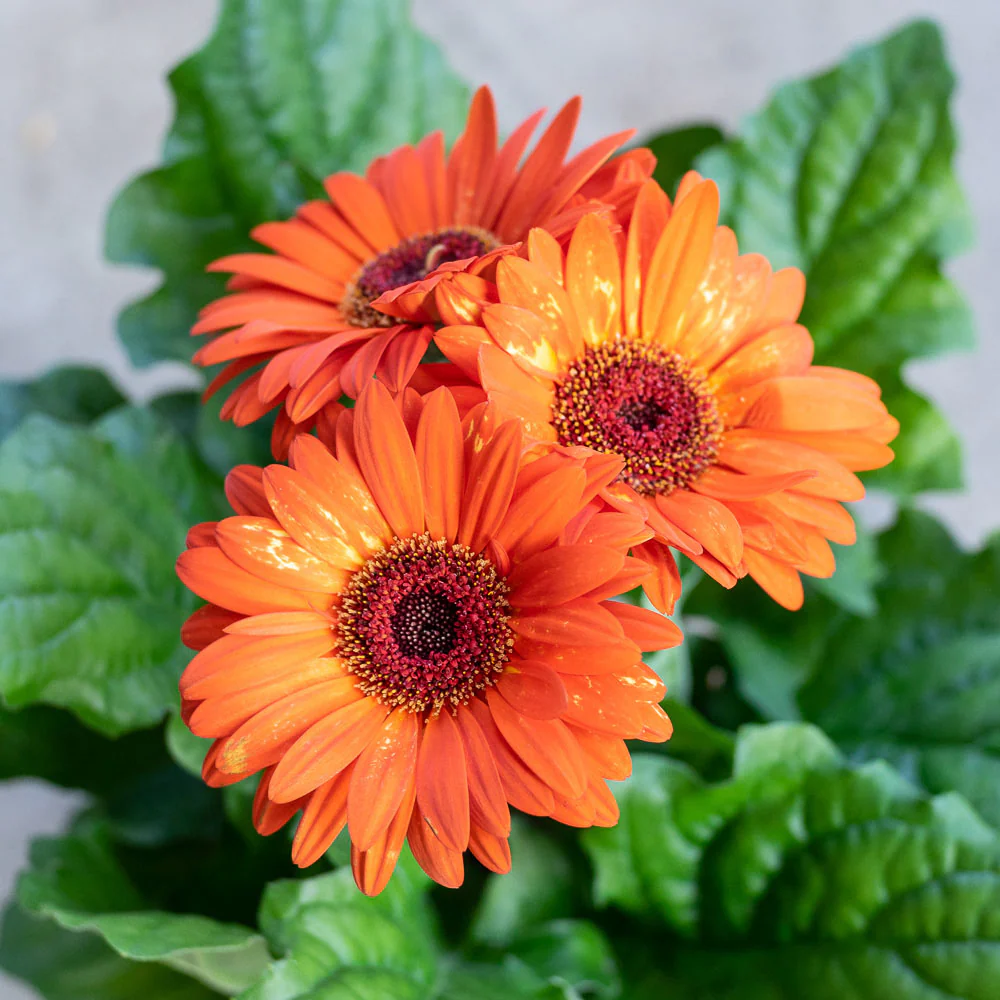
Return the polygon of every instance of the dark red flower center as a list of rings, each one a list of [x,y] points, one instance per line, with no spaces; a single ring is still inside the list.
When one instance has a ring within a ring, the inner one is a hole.
[[[463,704],[482,689],[492,684],[510,657],[514,639],[508,620],[512,612],[506,599],[510,590],[491,562],[466,547],[422,535],[400,540],[370,559],[352,578],[344,593],[339,611],[337,653],[359,678],[360,689],[391,707],[405,706],[414,711],[439,711],[442,707]]]
[[[347,288],[341,306],[342,313],[352,325],[362,327],[391,326],[399,321],[373,308],[370,304],[387,291],[421,280],[442,264],[480,256],[499,246],[499,241],[488,231],[475,227],[448,227],[429,233],[409,237],[365,263],[356,274]]]
[[[557,387],[552,420],[563,445],[583,445],[599,451],[616,453],[626,462],[621,479],[643,494],[666,494],[690,484],[715,460],[723,427],[715,400],[703,377],[694,372],[683,358],[658,346],[630,340],[618,340],[590,349],[577,361]]]

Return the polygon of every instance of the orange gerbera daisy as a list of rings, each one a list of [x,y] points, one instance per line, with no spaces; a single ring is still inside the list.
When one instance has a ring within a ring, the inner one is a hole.
[[[222,785],[263,770],[253,813],[258,831],[271,834],[301,810],[292,856],[301,867],[315,862],[347,824],[356,881],[370,895],[385,887],[405,838],[426,873],[448,887],[461,884],[465,849],[494,871],[509,870],[510,806],[576,826],[612,825],[619,812],[604,779],[623,779],[631,769],[624,738],[664,741],[672,729],[660,706],[664,685],[641,661],[641,651],[675,645],[681,638],[676,626],[660,614],[609,600],[647,576],[649,568],[626,552],[651,534],[637,516],[605,511],[592,498],[618,475],[620,462],[605,463],[601,471],[558,455],[525,461],[518,421],[497,422],[495,408],[482,404],[461,422],[452,395],[443,387],[422,400],[411,391],[404,415],[381,384],[373,382],[336,422],[336,457],[315,437],[300,434],[291,445],[291,466],[239,467],[229,475],[226,490],[237,516],[194,528],[177,568],[182,581],[208,603],[185,626],[185,642],[199,651],[181,679],[184,718],[194,733],[215,739],[203,767],[208,783]]]
[[[579,118],[580,100],[574,97],[557,115],[532,152],[520,162],[543,111],[531,116],[498,148],[496,113],[490,91],[484,87],[474,95],[465,131],[446,157],[441,133],[430,134],[416,148],[406,145],[372,163],[364,178],[350,173],[336,173],[324,181],[329,199],[303,204],[292,221],[264,223],[253,230],[252,237],[275,253],[239,253],[214,262],[208,270],[231,273],[230,294],[204,307],[193,334],[218,334],[194,355],[201,365],[228,363],[207,389],[206,396],[245,373],[253,372],[229,395],[221,416],[244,426],[281,405],[273,436],[274,455],[283,459],[294,433],[312,428],[321,409],[344,393],[354,398],[376,372],[393,391],[404,387],[432,338],[419,304],[438,280],[457,271],[482,272],[505,247],[523,239],[531,227],[542,226],[558,238],[567,234],[584,212],[600,209],[627,214],[640,182],[650,175],[656,161],[647,150],[634,150],[608,165],[606,161],[632,134],[631,130],[604,138],[564,163]],[[402,322],[372,305],[386,292],[415,283],[406,301],[408,322]]]
[[[773,273],[765,257],[739,254],[732,230],[717,226],[718,194],[715,184],[692,173],[682,183],[675,206],[653,181],[641,186],[626,237],[616,236],[602,218],[588,215],[577,227],[565,253],[548,234],[535,230],[528,238],[528,260],[510,256],[497,264],[495,292],[458,310],[477,322],[444,327],[435,336],[441,350],[471,377],[475,375],[504,414],[520,417],[530,436],[574,454],[581,448],[616,456],[624,463],[620,477],[600,494],[613,509],[642,511],[656,537],[635,550],[657,570],[646,589],[656,605],[669,612],[680,586],[670,546],[682,551],[726,587],[748,572],[776,601],[793,610],[803,603],[800,573],[824,578],[835,570],[828,539],[845,545],[855,541],[854,522],[839,502],[861,499],[865,490],[854,472],[885,466],[899,424],[885,411],[876,382],[850,371],[811,365],[814,342],[797,320],[804,297],[804,276],[795,268]]]

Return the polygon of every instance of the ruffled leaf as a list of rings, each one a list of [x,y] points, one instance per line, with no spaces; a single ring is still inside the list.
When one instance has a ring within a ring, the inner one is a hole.
[[[766,254],[774,267],[797,266],[807,274],[807,297],[801,319],[816,339],[816,363],[859,370],[880,381],[888,409],[902,424],[895,462],[869,480],[901,495],[961,486],[960,444],[942,414],[905,384],[899,370],[908,361],[974,345],[971,310],[956,287],[942,273],[942,260],[965,248],[969,236],[968,210],[953,168],[956,139],[949,109],[954,83],[938,28],[929,22],[915,22],[874,45],[859,49],[832,71],[780,88],[766,108],[745,123],[739,139],[710,151],[699,161],[700,170],[717,178],[723,190],[723,204],[743,250]]]
[[[467,89],[452,73],[433,44],[410,25],[406,0],[298,0],[261,4],[243,0],[224,0],[215,32],[203,48],[177,67],[169,77],[178,110],[164,145],[164,165],[133,180],[114,201],[107,220],[106,255],[112,262],[159,268],[165,283],[149,297],[131,305],[119,317],[119,334],[134,364],[144,366],[165,360],[190,361],[194,349],[188,334],[199,308],[220,294],[224,285],[220,275],[203,273],[206,265],[219,257],[253,248],[248,235],[257,223],[287,218],[300,203],[320,195],[322,178],[338,169],[363,172],[371,159],[440,127],[453,136],[461,129],[467,104]]]
[[[189,654],[180,644],[179,628],[195,603],[177,579],[172,566],[190,524],[210,518],[218,509],[217,486],[174,433],[146,411],[125,409],[113,412],[88,429],[70,427],[42,416],[32,416],[0,445],[0,693],[11,708],[40,702],[69,708],[88,725],[111,736],[154,724],[176,703],[176,682]]]
[[[621,792],[622,821],[616,829],[587,831],[583,842],[596,867],[595,900],[633,912],[686,940],[666,953],[661,938],[632,939],[625,969],[637,998],[679,994],[698,1000],[797,997],[918,1000],[941,995],[981,1000],[1000,991],[1000,845],[994,832],[957,796],[930,799],[882,763],[851,768],[819,731],[803,726],[775,725],[744,730],[739,737],[732,778],[710,785],[684,766],[661,757],[639,756],[634,774]]]

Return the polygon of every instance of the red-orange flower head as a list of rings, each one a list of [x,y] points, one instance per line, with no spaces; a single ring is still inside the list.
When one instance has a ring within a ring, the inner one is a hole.
[[[664,685],[641,661],[641,651],[675,646],[681,635],[669,618],[609,599],[641,582],[650,570],[627,551],[651,536],[640,516],[604,510],[593,498],[617,477],[621,464],[524,453],[519,421],[496,422],[496,408],[482,403],[462,421],[450,391],[441,388],[424,399],[407,392],[402,410],[377,381],[363,391],[355,410],[342,410],[334,429],[335,456],[315,437],[300,434],[291,445],[290,466],[237,467],[227,479],[227,494],[237,516],[193,528],[177,569],[184,583],[209,603],[189,618],[183,638],[197,653],[181,679],[184,718],[194,733],[215,740],[203,767],[207,782],[220,786],[263,770],[253,813],[258,831],[268,835],[301,811],[292,856],[301,867],[317,861],[345,825],[350,829],[354,875],[363,892],[375,894],[385,887],[405,839],[427,874],[446,886],[461,884],[465,849],[494,871],[509,870],[510,806],[576,826],[613,825],[619,812],[604,779],[625,779],[631,767],[624,739],[665,740],[672,729],[660,706]]]
[[[208,270],[230,273],[229,294],[205,307],[192,333],[216,335],[195,354],[195,362],[206,366],[227,363],[205,395],[250,372],[224,403],[222,416],[244,426],[280,406],[273,438],[273,453],[283,461],[292,435],[315,426],[318,414],[345,393],[354,399],[376,372],[393,392],[405,386],[429,344],[434,313],[420,307],[438,281],[457,272],[488,273],[496,258],[538,225],[561,239],[584,214],[598,209],[625,218],[640,185],[656,164],[649,150],[633,150],[608,163],[609,158],[632,134],[630,130],[603,139],[566,161],[581,107],[577,97],[561,110],[530,154],[520,162],[543,112],[530,116],[499,148],[494,100],[485,86],[475,94],[465,131],[447,156],[440,132],[373,161],[364,177],[338,172],[324,181],[328,198],[304,204],[292,220],[258,225],[251,236],[274,253],[242,253],[217,260]],[[406,295],[394,308],[402,321],[372,305],[383,294],[406,288]]]
[[[612,509],[642,512],[656,537],[635,550],[656,570],[645,588],[656,605],[669,613],[679,590],[679,577],[669,546],[681,550],[726,587],[748,572],[776,601],[793,610],[803,603],[800,573],[824,578],[834,572],[834,557],[827,540],[850,545],[855,539],[854,523],[840,502],[860,499],[865,491],[855,472],[887,465],[898,424],[885,410],[877,383],[854,372],[812,365],[813,340],[797,320],[804,297],[804,275],[792,268],[775,273],[760,254],[739,255],[732,230],[717,225],[718,193],[714,184],[691,173],[682,181],[675,206],[652,180],[641,187],[626,234],[616,234],[596,215],[583,218],[565,251],[546,232],[532,231],[527,242],[527,259],[508,257],[496,264],[496,290],[435,334],[438,347],[471,378],[476,377],[504,414],[520,418],[528,436],[571,454],[586,449],[618,457],[624,466],[618,480],[600,493]]]

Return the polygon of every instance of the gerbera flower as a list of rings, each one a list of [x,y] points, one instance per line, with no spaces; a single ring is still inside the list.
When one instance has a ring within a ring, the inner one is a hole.
[[[313,427],[318,411],[344,393],[354,398],[376,372],[393,391],[404,387],[431,340],[431,331],[419,306],[437,280],[456,271],[486,272],[504,248],[523,239],[531,227],[542,226],[557,237],[565,236],[584,213],[602,207],[610,213],[626,212],[656,161],[648,151],[633,151],[611,165],[605,162],[633,134],[630,130],[602,139],[565,163],[581,107],[575,97],[557,115],[532,152],[520,162],[543,112],[532,115],[498,148],[496,113],[490,91],[484,87],[474,95],[465,131],[446,157],[442,134],[433,132],[415,147],[404,146],[370,164],[365,177],[339,172],[324,181],[328,198],[303,204],[292,220],[258,225],[250,235],[274,253],[242,253],[216,260],[208,269],[232,274],[229,294],[205,307],[192,333],[218,335],[194,355],[201,365],[227,364],[208,388],[206,396],[251,371],[225,402],[221,416],[244,426],[280,406],[272,444],[276,457],[284,458],[293,433]],[[406,301],[407,322],[402,322],[372,305],[386,292],[415,283]]]
[[[437,346],[470,377],[475,376],[504,414],[520,418],[529,436],[573,454],[584,448],[620,459],[622,474],[600,494],[612,509],[643,512],[656,538],[635,550],[657,570],[646,589],[656,605],[669,612],[680,587],[669,545],[685,553],[726,587],[748,572],[783,607],[798,608],[804,597],[799,573],[820,577],[832,575],[835,560],[827,540],[849,545],[856,538],[853,521],[840,502],[861,499],[865,490],[854,472],[881,467],[894,457],[888,446],[899,425],[886,411],[876,382],[850,371],[812,365],[813,340],[797,320],[804,297],[804,275],[792,268],[775,273],[760,254],[739,255],[732,230],[717,226],[718,196],[715,184],[689,173],[674,205],[653,181],[642,185],[626,236],[620,239],[597,215],[582,219],[565,252],[543,231],[529,235],[527,260],[511,257],[496,264],[496,289],[483,299],[470,299],[456,312],[475,321],[442,328],[436,335]]]
[[[336,457],[315,437],[300,434],[291,445],[291,466],[239,467],[227,479],[227,493],[237,516],[194,528],[177,570],[185,584],[208,602],[185,626],[185,641],[199,651],[182,676],[183,716],[194,733],[216,740],[205,760],[205,780],[218,786],[263,770],[253,814],[260,833],[272,833],[301,810],[292,856],[303,867],[319,859],[346,823],[351,834],[353,872],[362,891],[374,895],[386,885],[405,838],[427,874],[446,886],[461,884],[465,849],[494,871],[509,869],[509,806],[576,826],[613,825],[619,813],[604,779],[624,779],[631,769],[624,738],[663,741],[672,729],[660,706],[664,685],[641,661],[641,651],[675,645],[681,635],[667,617],[608,599],[636,585],[649,569],[626,551],[650,536],[640,517],[601,510],[592,498],[617,476],[621,463],[606,463],[600,473],[559,455],[525,461],[518,421],[496,422],[495,408],[481,405],[462,422],[447,388],[422,399],[410,392],[404,414],[381,384],[373,382],[338,420]]]

